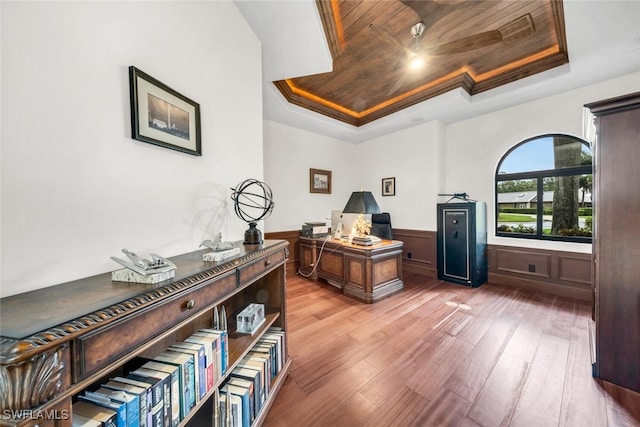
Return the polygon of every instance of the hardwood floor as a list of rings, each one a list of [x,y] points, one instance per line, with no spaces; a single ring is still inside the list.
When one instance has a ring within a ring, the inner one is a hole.
[[[375,304],[367,305],[346,297],[325,282],[313,282],[298,276],[288,277],[288,348],[293,360],[291,372],[264,424],[269,427],[296,426],[528,426],[640,426],[640,394],[592,378],[588,328],[591,312],[590,306],[582,302],[514,288],[489,284],[474,289],[418,275],[405,275],[405,290]]]

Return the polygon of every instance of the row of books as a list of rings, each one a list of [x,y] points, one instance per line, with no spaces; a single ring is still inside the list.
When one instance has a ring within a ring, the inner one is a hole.
[[[220,409],[214,413],[214,427],[230,426],[235,427],[250,427],[258,416],[269,396],[272,382],[283,368],[285,355],[285,344],[284,333],[281,328],[271,326],[231,372],[228,379],[220,388],[218,396],[219,400],[218,405],[213,404]]]
[[[166,351],[152,359],[137,358],[125,365],[124,369],[128,374],[111,378],[97,389],[88,391],[78,397],[72,408],[73,426],[128,427],[176,427],[207,394],[222,377],[229,367],[228,350],[228,334],[226,329],[201,329],[186,339],[169,346]]]

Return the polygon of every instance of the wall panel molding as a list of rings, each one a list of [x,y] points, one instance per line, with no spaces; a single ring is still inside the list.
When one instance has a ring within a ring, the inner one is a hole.
[[[299,230],[291,230],[293,231],[270,232],[264,232],[264,239],[272,239],[287,240],[289,243],[289,258],[286,264],[286,271],[288,275],[296,275],[300,264],[299,246],[298,242],[299,234]]]
[[[437,233],[434,231],[418,230],[402,229],[393,229],[394,239],[403,241],[404,245],[402,258],[403,266],[403,271],[425,275],[431,277],[437,277]]]
[[[496,248],[496,270],[506,272],[546,278],[551,278],[551,266],[552,258],[551,254],[531,252],[527,250],[519,249],[508,249]]]
[[[587,301],[592,301],[592,290],[591,269],[592,263],[591,254],[549,250],[544,249],[489,245],[488,249],[489,269],[489,282],[510,285],[524,288]]]

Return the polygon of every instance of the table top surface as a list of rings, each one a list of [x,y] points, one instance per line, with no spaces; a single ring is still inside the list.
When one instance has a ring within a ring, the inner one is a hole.
[[[243,258],[250,256],[256,251],[272,248],[283,242],[282,240],[266,240],[260,245],[244,245],[240,242],[235,242],[233,247],[238,247],[240,251],[238,255],[215,262],[203,262],[203,255],[211,249],[198,250],[168,258],[177,265],[174,278],[155,284],[144,284],[112,281],[110,272],[19,294],[0,299],[0,336],[19,339],[64,323],[157,289],[162,288],[175,282],[200,273],[218,268],[224,270],[221,274],[236,267]],[[123,268],[118,265],[117,269]]]
[[[344,247],[363,250],[372,250],[384,248],[385,249],[392,247],[403,247],[403,242],[398,240],[390,240],[382,239],[380,243],[369,245],[362,245],[354,243],[350,243],[346,240],[340,239],[336,239],[330,236],[326,237],[316,238],[311,238],[300,236],[300,239],[309,240],[321,243],[325,241],[329,244],[340,245]]]

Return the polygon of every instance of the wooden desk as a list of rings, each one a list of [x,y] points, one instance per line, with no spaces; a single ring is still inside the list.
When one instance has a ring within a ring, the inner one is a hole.
[[[311,273],[309,278],[313,280],[324,279],[329,283],[341,289],[344,294],[366,303],[373,303],[403,289],[402,272],[402,260],[403,242],[392,240],[383,240],[382,243],[370,246],[361,246],[338,240],[322,238],[306,238],[301,236],[299,240],[300,248],[301,271],[306,274]],[[313,268],[320,253],[320,258],[317,268]]]

